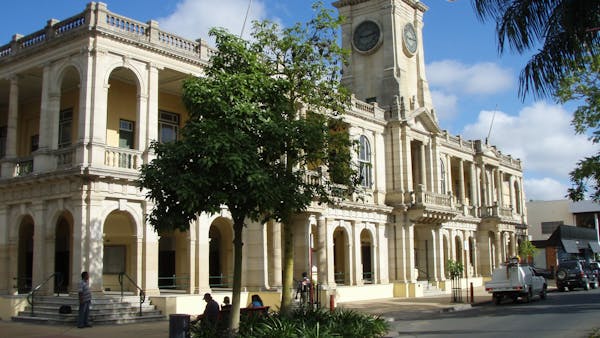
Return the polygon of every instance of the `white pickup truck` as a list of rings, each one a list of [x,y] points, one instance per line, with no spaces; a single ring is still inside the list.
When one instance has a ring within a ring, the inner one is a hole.
[[[504,264],[493,271],[492,280],[485,283],[485,287],[486,291],[492,294],[495,304],[499,304],[505,298],[511,299],[516,302],[520,296],[526,302],[530,302],[534,295],[539,295],[541,299],[546,299],[547,285],[544,277],[536,275],[532,267],[519,264],[518,260],[512,260],[510,263]]]

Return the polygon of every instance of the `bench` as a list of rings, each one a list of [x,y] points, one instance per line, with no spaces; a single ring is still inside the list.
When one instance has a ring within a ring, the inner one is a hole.
[[[245,317],[264,316],[268,316],[268,312],[270,308],[269,306],[263,306],[261,307],[252,307],[240,308],[240,317],[247,316]],[[228,320],[232,308],[227,308],[225,309],[221,309],[218,314],[217,321]],[[202,314],[197,316],[193,323],[203,319],[204,315]]]

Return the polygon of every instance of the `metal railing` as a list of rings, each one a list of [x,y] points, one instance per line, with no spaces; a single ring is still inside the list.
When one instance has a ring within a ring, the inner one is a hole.
[[[55,278],[55,289],[60,290],[60,287],[64,281],[63,276],[61,272],[55,272],[48,277],[41,283],[34,288],[33,289],[28,295],[27,298],[28,303],[31,305],[31,314],[33,317],[34,311],[35,293],[38,291],[53,278]],[[60,291],[58,291],[58,295],[60,295]]]
[[[231,281],[233,276],[220,274],[221,275],[217,275],[209,276],[209,284],[211,288],[231,288],[232,286]]]
[[[159,289],[185,289],[189,287],[190,281],[190,275],[182,275],[178,276],[173,274],[172,276],[162,277],[158,277],[158,281]],[[183,281],[183,283],[180,282]]]
[[[124,277],[125,277],[129,280],[132,285],[136,287],[139,291],[139,316],[142,316],[142,304],[144,303],[145,299],[145,293],[133,280],[133,279],[124,272],[120,272],[118,276],[119,284],[120,284],[121,298],[123,298],[124,290],[123,285]]]

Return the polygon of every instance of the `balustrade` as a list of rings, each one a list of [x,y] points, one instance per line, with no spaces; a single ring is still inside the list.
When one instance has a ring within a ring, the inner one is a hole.
[[[53,40],[83,29],[90,31],[103,31],[110,34],[117,34],[122,38],[127,38],[150,45],[160,46],[170,51],[185,55],[196,60],[201,59],[201,42],[187,39],[160,30],[156,27],[108,11],[103,3],[91,3],[85,11],[61,21],[50,20],[45,28],[25,36],[15,36],[12,42],[0,47],[0,59],[18,54],[25,49],[30,49]],[[209,59],[210,49],[203,58]]]
[[[142,155],[141,151],[121,148],[107,147],[105,150],[105,165],[111,167],[136,170],[140,168],[142,163]]]

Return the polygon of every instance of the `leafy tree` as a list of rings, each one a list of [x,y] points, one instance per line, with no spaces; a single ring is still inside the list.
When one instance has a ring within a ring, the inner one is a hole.
[[[521,242],[518,249],[520,257],[528,263],[533,261],[533,257],[537,251],[538,249],[528,240],[524,240],[526,241]]]
[[[595,57],[588,57],[584,66],[573,65],[569,74],[562,80],[556,95],[557,99],[562,103],[573,101],[581,103],[574,112],[572,123],[577,133],[582,134],[590,132],[590,140],[595,144],[600,143],[600,90],[598,86],[600,82],[600,56],[596,55]],[[573,185],[567,192],[570,199],[576,201],[585,199],[589,193],[594,201],[600,201],[600,151],[594,155],[579,161],[576,167],[570,174],[571,181]]]
[[[600,1],[569,0],[471,0],[477,14],[482,20],[495,20],[500,54],[504,51],[506,45],[520,54],[533,49],[537,50],[520,74],[520,95],[522,99],[528,92],[540,97],[553,96],[561,103],[570,101],[583,102],[576,110],[572,123],[577,133],[581,134],[591,130],[592,134],[590,138],[595,144],[599,142],[598,120],[600,120],[598,90],[598,73],[600,37]],[[592,199],[600,202],[600,152],[580,161],[570,175],[573,186],[568,191],[568,196],[573,200],[583,200],[590,189]]]
[[[533,50],[538,50],[531,58],[520,74],[520,96],[523,97],[528,93],[538,96],[551,96],[557,88],[559,81],[567,75],[570,71],[572,64],[583,65],[587,56],[599,54],[600,36],[598,32],[600,25],[600,2],[583,0],[472,0],[473,7],[481,20],[493,20],[496,24],[499,52],[503,53],[507,46],[520,54]]]
[[[171,143],[153,143],[151,149],[157,156],[152,162],[142,167],[138,186],[147,189],[147,198],[155,204],[148,220],[155,230],[188,229],[190,222],[203,212],[210,213],[218,212],[223,204],[227,206],[233,219],[234,241],[234,269],[232,307],[230,329],[235,330],[239,324],[242,259],[242,230],[247,219],[263,222],[273,219],[284,224],[284,289],[282,303],[283,310],[291,301],[293,257],[292,215],[304,210],[313,202],[332,202],[331,183],[325,170],[308,170],[339,166],[333,150],[352,146],[349,138],[334,137],[329,126],[335,124],[347,107],[348,95],[339,85],[340,68],[344,54],[337,44],[337,28],[341,21],[335,18],[318,2],[314,7],[317,15],[306,23],[283,29],[270,21],[254,22],[251,41],[245,41],[221,29],[212,29],[210,34],[216,37],[217,48],[205,70],[205,77],[186,79],[183,90],[183,99],[190,116],[182,129],[181,139]],[[351,171],[338,177],[339,183],[352,187],[356,181],[355,173]]]

